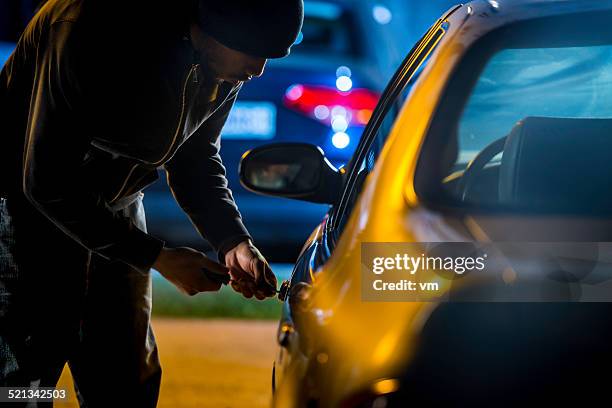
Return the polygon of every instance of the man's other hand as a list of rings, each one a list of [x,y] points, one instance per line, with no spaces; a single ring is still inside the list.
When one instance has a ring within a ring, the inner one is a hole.
[[[159,271],[163,277],[172,283],[182,292],[192,296],[200,292],[209,291],[217,291],[221,288],[221,283],[209,280],[203,270],[204,269],[226,276],[229,272],[228,268],[210,259],[203,253],[187,247],[180,247],[178,248],[163,248],[153,266],[153,268]]]
[[[232,278],[231,285],[236,292],[241,293],[247,298],[254,296],[260,300],[276,295],[277,280],[269,265],[263,256],[250,240],[242,242],[225,254],[225,263],[230,270],[230,274]]]

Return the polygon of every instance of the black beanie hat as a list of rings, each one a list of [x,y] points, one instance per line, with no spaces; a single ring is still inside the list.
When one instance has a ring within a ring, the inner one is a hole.
[[[199,0],[199,26],[206,33],[225,46],[253,56],[265,58],[280,58],[288,55],[291,46],[295,41],[301,29],[303,18],[303,0]]]

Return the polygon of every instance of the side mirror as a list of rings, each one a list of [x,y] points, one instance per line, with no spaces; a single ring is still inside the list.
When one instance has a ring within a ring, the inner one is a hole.
[[[296,199],[306,201],[331,204],[335,202],[341,186],[342,178],[341,173],[326,159],[322,150],[318,147],[310,144],[300,143],[278,143],[258,147],[245,153],[241,159],[239,171],[241,184],[247,189],[259,194]]]

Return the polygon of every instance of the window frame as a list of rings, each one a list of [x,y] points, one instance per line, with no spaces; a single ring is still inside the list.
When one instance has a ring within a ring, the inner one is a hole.
[[[387,85],[374,111],[371,119],[364,130],[362,136],[353,156],[346,167],[346,180],[343,184],[343,190],[337,203],[330,212],[329,219],[326,225],[327,232],[337,232],[345,215],[352,210],[348,205],[355,189],[358,177],[360,164],[368,153],[372,144],[376,138],[380,127],[392,109],[400,109],[398,98],[417,72],[423,63],[443,37],[447,30],[447,20],[450,15],[462,6],[456,6],[443,15],[423,36],[413,47]]]

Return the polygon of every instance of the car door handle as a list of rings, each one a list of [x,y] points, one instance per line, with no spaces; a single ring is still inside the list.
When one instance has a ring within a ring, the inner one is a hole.
[[[295,330],[293,324],[285,322],[286,323],[282,323],[281,327],[279,328],[278,337],[278,342],[280,346],[286,348],[289,346],[291,337],[292,337]]]

